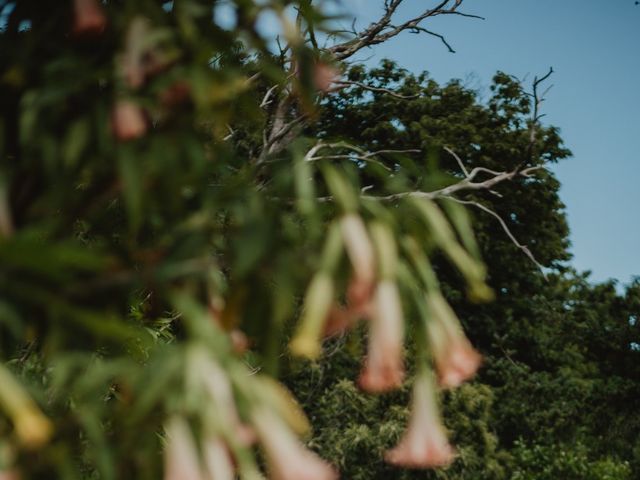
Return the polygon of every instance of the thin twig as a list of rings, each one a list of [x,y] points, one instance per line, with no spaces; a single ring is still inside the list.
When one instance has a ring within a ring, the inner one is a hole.
[[[442,197],[464,205],[470,205],[480,209],[497,219],[504,231],[515,246],[525,253],[526,256],[541,270],[544,276],[544,269],[543,265],[539,263],[533,254],[527,246],[519,242],[502,217],[497,213],[479,202],[468,200],[463,200],[450,196],[444,196]]]
[[[418,98],[421,94],[407,95],[402,95],[395,92],[389,89],[380,87],[376,87],[365,84],[357,81],[347,80],[338,80],[333,83],[337,85],[348,86],[357,86],[366,90],[374,92],[378,92],[388,94],[396,98],[403,99],[413,99]],[[331,90],[334,91],[339,89],[339,88]]]

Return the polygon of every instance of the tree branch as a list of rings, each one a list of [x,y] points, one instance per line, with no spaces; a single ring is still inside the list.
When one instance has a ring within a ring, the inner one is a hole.
[[[398,8],[404,0],[385,1],[385,10],[383,15],[376,21],[372,23],[365,29],[355,34],[355,38],[343,43],[332,46],[328,50],[338,60],[345,60],[364,48],[382,43],[405,31],[421,31],[440,38],[450,51],[454,51],[442,36],[424,28],[420,25],[425,19],[441,15],[457,15],[474,18],[483,18],[478,16],[463,13],[458,10],[464,0],[457,0],[453,2],[449,0],[440,1],[435,7],[426,10],[421,14],[397,25],[392,25],[392,19]]]
[[[443,198],[454,201],[460,204],[473,206],[482,210],[497,219],[504,231],[515,246],[525,253],[526,256],[541,270],[544,276],[544,269],[543,265],[539,263],[533,254],[527,246],[519,242],[515,236],[510,230],[503,218],[497,213],[479,202],[468,200],[463,200],[450,196],[443,196]]]
[[[347,80],[338,80],[333,83],[341,87],[337,87],[336,89],[332,89],[332,91],[336,91],[349,86],[356,86],[372,92],[378,92],[387,94],[396,98],[403,99],[413,99],[418,98],[421,94],[409,95],[402,95],[385,88],[371,86],[357,81]]]

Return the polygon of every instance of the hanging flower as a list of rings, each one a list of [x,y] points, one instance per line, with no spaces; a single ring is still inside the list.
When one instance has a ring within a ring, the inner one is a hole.
[[[50,439],[53,429],[51,422],[41,413],[39,409],[27,406],[15,412],[14,420],[15,424],[15,430],[18,437],[27,448],[36,448],[44,444]]]
[[[160,102],[166,107],[174,107],[185,102],[190,98],[191,92],[191,85],[186,81],[180,80],[175,82],[161,92],[160,91],[159,98]]]
[[[150,33],[149,21],[145,17],[137,16],[132,19],[128,27],[125,43],[125,49],[120,60],[121,73],[126,83],[130,88],[135,89],[139,88],[144,82],[146,74],[145,67],[145,58],[148,47],[147,43]]]
[[[43,413],[38,406],[6,367],[0,363],[0,405],[13,422],[16,436],[22,445],[27,448],[37,448],[49,441],[53,432],[53,426],[51,422]]]
[[[412,408],[409,425],[404,435],[397,446],[387,452],[384,457],[387,462],[397,466],[412,468],[429,468],[446,466],[454,460],[455,452],[449,443],[439,415],[435,389],[429,374],[425,371],[416,378],[413,388]]]
[[[374,249],[362,218],[356,214],[350,213],[341,217],[340,222],[341,232],[345,247],[354,271],[354,277],[369,285],[373,284],[375,277],[375,264]]]
[[[0,473],[0,480],[19,480],[22,478],[18,472],[17,470],[1,470]]]
[[[235,469],[233,460],[227,447],[223,441],[217,437],[212,437],[204,441],[202,446],[204,461],[208,473],[207,480],[235,480]]]
[[[252,428],[242,422],[238,413],[234,396],[229,378],[224,370],[214,361],[209,358],[207,352],[203,351],[199,351],[194,355],[201,360],[193,367],[198,369],[201,376],[204,387],[214,404],[214,409],[220,417],[221,423],[227,425],[231,432],[236,438],[240,445],[249,446],[255,442],[255,434]]]
[[[326,322],[333,300],[334,289],[332,277],[327,273],[322,271],[316,274],[312,280],[307,290],[305,297],[302,315],[295,335],[290,344],[291,351],[296,355],[303,356],[313,359],[318,357],[321,352],[321,338],[325,328]]]
[[[402,383],[404,376],[403,343],[403,318],[399,294],[396,283],[390,280],[383,280],[378,285],[376,289],[372,307],[371,327],[369,332],[368,351],[363,371],[358,382],[362,388],[371,392],[381,392],[399,387]]]
[[[432,317],[428,327],[430,341],[440,385],[446,388],[454,388],[473,377],[481,364],[482,356],[474,349],[465,335],[454,312],[441,294],[435,291],[427,294],[427,304]]]
[[[324,332],[326,337],[336,336],[341,334],[352,326],[355,320],[354,315],[346,308],[335,302],[331,307],[328,313]]]
[[[106,29],[107,19],[101,6],[99,0],[74,0],[74,18],[73,33],[76,35],[97,35],[102,33]]]
[[[196,446],[190,429],[185,419],[181,417],[173,417],[167,423],[165,428],[167,439],[164,456],[165,464],[164,480],[205,480],[199,462]]]
[[[334,66],[322,61],[318,61],[313,68],[313,82],[316,89],[322,92],[329,92],[334,82],[336,82],[340,77],[340,70]]]
[[[134,103],[128,100],[119,100],[112,109],[111,124],[112,132],[117,139],[123,141],[129,141],[143,136],[147,130],[147,124],[144,113],[140,107]]]
[[[327,463],[302,445],[282,420],[272,412],[263,408],[255,411],[252,417],[255,426],[261,443],[264,448],[270,473],[271,480],[334,480],[338,478],[336,471]]]

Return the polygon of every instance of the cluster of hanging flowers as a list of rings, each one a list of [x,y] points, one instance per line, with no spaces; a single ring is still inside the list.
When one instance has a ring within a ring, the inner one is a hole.
[[[124,47],[116,62],[117,77],[116,96],[111,109],[110,128],[113,136],[117,141],[126,142],[143,137],[149,129],[150,121],[149,113],[136,98],[137,91],[157,75],[166,70],[175,62],[175,52],[168,52],[159,47],[157,38],[148,19],[137,15],[129,22],[125,35]],[[73,0],[74,18],[71,32],[77,39],[97,39],[105,32],[109,24],[107,15],[100,0]],[[190,99],[191,87],[185,80],[178,80],[157,93],[158,104],[169,109]]]
[[[303,445],[297,436],[309,430],[304,416],[290,394],[277,382],[261,376],[250,377],[243,368],[223,368],[206,347],[199,346],[190,348],[185,375],[189,391],[203,395],[207,407],[205,417],[198,420],[200,428],[193,429],[187,414],[174,414],[165,422],[164,480],[234,480],[239,475],[250,480],[258,480],[264,478],[249,451],[257,444],[263,449],[270,478],[274,480],[333,480],[338,478],[336,470],[318,456]],[[241,417],[238,407],[237,389],[242,390],[244,402],[250,404]]]
[[[358,383],[363,390],[374,393],[384,392],[401,387],[405,377],[404,356],[404,316],[398,280],[398,258],[397,245],[392,228],[381,221],[372,220],[367,227],[362,217],[349,209],[334,224],[329,233],[323,254],[323,266],[311,282],[306,295],[299,327],[291,343],[292,352],[316,359],[321,353],[322,332],[329,336],[340,334],[362,319],[368,323],[368,346]],[[440,388],[454,388],[473,377],[481,364],[481,357],[466,337],[458,319],[440,291],[436,276],[416,241],[411,237],[406,243],[421,274],[424,285],[422,309],[425,313],[422,331],[432,358],[435,377],[427,365],[419,365],[413,388],[410,420],[406,432],[397,445],[386,453],[385,460],[390,464],[412,468],[433,468],[447,466],[456,458],[455,449],[450,445],[438,408],[438,384]],[[488,297],[491,291],[484,284],[484,272],[477,262],[459,245],[446,218],[435,203],[425,200],[416,203],[419,215],[431,230],[438,230],[434,235],[437,243],[468,279],[474,295]],[[341,246],[346,253],[353,272],[342,302],[337,300],[331,273]]]

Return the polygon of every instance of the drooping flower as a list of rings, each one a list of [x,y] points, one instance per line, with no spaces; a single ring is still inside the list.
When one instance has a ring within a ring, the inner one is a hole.
[[[118,100],[112,109],[111,126],[113,134],[118,140],[125,141],[136,139],[144,135],[147,130],[147,124],[144,113],[140,107],[134,103],[128,100]]]
[[[352,213],[348,213],[341,217],[340,222],[341,232],[345,247],[353,268],[355,276],[365,282],[373,283],[375,276],[375,264],[374,249],[366,229],[366,227],[361,217]]]
[[[37,409],[28,406],[23,409],[19,409],[14,416],[16,434],[24,445],[29,448],[36,448],[47,442],[51,437],[53,428],[51,422]]]
[[[321,352],[321,339],[325,328],[327,317],[333,301],[333,294],[334,292],[333,281],[328,273],[321,271],[314,276],[306,292],[303,308],[303,312],[295,335],[290,344],[291,351],[296,355],[303,356],[313,359],[317,358]]]
[[[9,470],[0,470],[0,480],[19,480],[22,478],[18,472],[17,470],[13,469]]]
[[[14,425],[16,435],[21,444],[27,448],[37,448],[41,446],[49,440],[53,432],[53,426],[51,422],[43,413],[38,406],[6,367],[0,363],[0,404],[11,419]]]
[[[208,475],[206,480],[233,480],[236,478],[233,460],[227,447],[223,441],[217,437],[213,437],[205,440],[202,444],[204,461]]]
[[[259,407],[252,416],[253,422],[266,455],[271,480],[334,480],[338,478],[337,472],[326,462],[302,445],[282,419],[269,410]]]
[[[164,470],[164,480],[205,480],[199,461],[196,446],[190,429],[185,419],[181,417],[172,417],[166,424],[165,429],[167,438],[164,455],[165,466]]]
[[[351,327],[355,319],[351,312],[346,308],[335,302],[331,307],[327,316],[324,335],[328,337],[339,335]]]
[[[439,416],[435,389],[429,373],[425,371],[419,374],[415,381],[413,388],[412,409],[409,424],[405,433],[399,443],[385,454],[385,460],[394,465],[411,468],[429,468],[446,466],[455,459],[455,451],[449,444],[444,427]]]
[[[238,413],[230,381],[226,373],[217,363],[208,357],[206,352],[200,351],[196,353],[202,355],[199,365],[199,371],[205,388],[210,397],[213,402],[214,409],[219,418],[220,423],[226,425],[230,434],[233,434],[240,445],[247,446],[255,443],[255,434],[252,428],[242,422]]]
[[[340,78],[340,73],[339,69],[332,65],[322,61],[318,61],[313,68],[313,82],[316,89],[322,92],[329,92],[334,82]]]
[[[455,314],[440,292],[435,291],[427,293],[427,305],[431,314],[431,320],[428,325],[429,338],[440,385],[445,388],[454,388],[473,377],[481,364],[482,357],[472,346],[463,331]]]
[[[403,333],[404,329],[402,312],[399,294],[396,283],[390,280],[382,280],[377,287],[374,296],[372,308],[367,357],[359,381],[361,388],[371,392],[383,392],[401,386],[404,376]]]
[[[159,99],[162,104],[167,107],[173,107],[187,101],[191,94],[191,87],[189,83],[183,80],[177,81],[159,93]]]
[[[139,16],[132,18],[127,31],[125,45],[125,49],[120,62],[123,77],[127,85],[133,89],[139,88],[144,82],[146,74],[145,67],[145,56],[148,49],[148,39],[150,32],[149,21],[144,17]]]
[[[74,18],[73,33],[76,35],[97,35],[102,33],[106,29],[107,19],[103,10],[98,0],[74,0]]]

